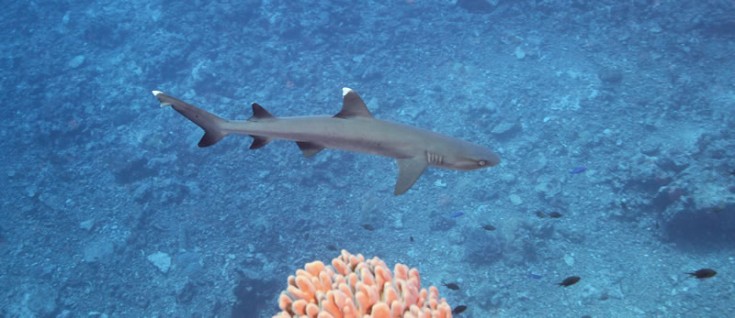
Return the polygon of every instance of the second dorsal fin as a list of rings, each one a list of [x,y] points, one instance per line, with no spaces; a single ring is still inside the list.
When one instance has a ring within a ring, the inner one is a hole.
[[[353,90],[346,87],[342,89],[343,91],[343,106],[340,112],[333,117],[343,118],[345,119],[355,117],[366,117],[371,118],[373,117],[366,105],[360,96]]]
[[[274,118],[274,116],[267,111],[267,110],[257,103],[253,103],[252,106],[253,114],[251,118],[249,120],[253,121],[256,120],[270,118]]]

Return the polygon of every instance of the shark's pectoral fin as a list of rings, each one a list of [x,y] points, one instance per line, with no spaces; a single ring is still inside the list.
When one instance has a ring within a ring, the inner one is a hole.
[[[297,141],[296,143],[302,152],[304,156],[309,157],[313,156],[314,155],[324,149],[325,147],[322,146],[318,144],[310,142]]]
[[[263,147],[269,143],[272,140],[266,137],[251,135],[252,139],[253,137],[253,141],[251,144],[249,149],[257,149]]]
[[[399,169],[399,174],[394,193],[396,195],[404,194],[418,179],[426,168],[428,164],[423,156],[404,159],[398,159],[397,161]]]

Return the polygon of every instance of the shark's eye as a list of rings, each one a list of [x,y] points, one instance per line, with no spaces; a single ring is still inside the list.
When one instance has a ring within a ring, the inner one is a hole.
[[[488,163],[484,160],[481,160],[477,161],[478,166],[482,166],[481,167],[486,165]]]

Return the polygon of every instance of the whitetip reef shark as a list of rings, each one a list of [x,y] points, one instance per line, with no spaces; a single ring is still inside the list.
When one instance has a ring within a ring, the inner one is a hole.
[[[242,121],[224,119],[197,107],[155,90],[151,92],[160,102],[162,106],[170,106],[204,130],[204,135],[198,143],[199,148],[213,145],[229,134],[249,135],[254,139],[249,149],[261,148],[274,139],[294,140],[305,156],[312,156],[325,148],[333,148],[372,154],[395,158],[399,168],[398,178],[394,191],[395,195],[403,194],[414,184],[428,166],[433,166],[456,170],[472,170],[496,166],[500,161],[499,156],[483,146],[435,133],[431,131],[402,124],[375,119],[360,96],[351,88],[343,88],[343,105],[340,112],[332,116],[275,117],[257,103],[252,104],[253,115],[249,119]]]

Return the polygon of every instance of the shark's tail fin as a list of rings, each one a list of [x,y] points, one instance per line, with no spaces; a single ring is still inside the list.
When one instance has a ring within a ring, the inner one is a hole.
[[[170,106],[175,110],[199,126],[206,132],[198,144],[199,147],[207,147],[213,145],[222,139],[227,134],[222,127],[228,121],[217,116],[188,103],[167,95],[160,91],[155,90],[151,92],[160,102],[162,106]]]

